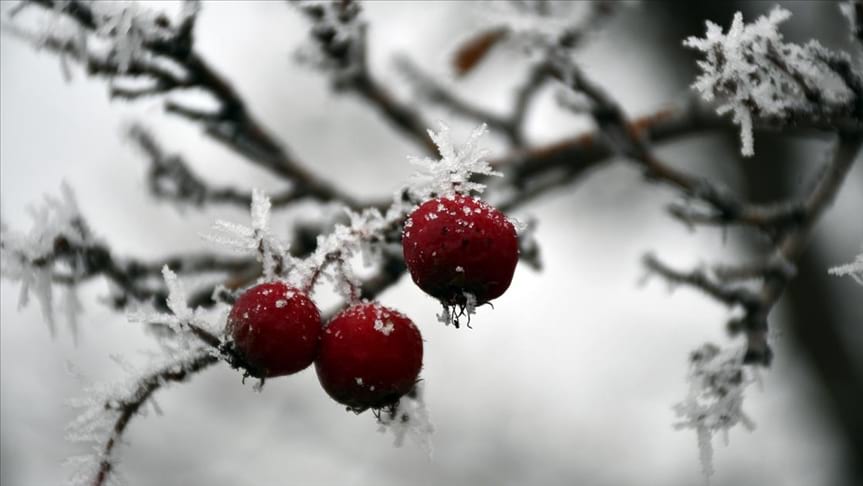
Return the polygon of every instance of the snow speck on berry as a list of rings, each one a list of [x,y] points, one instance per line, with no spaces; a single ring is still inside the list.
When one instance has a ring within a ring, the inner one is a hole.
[[[291,288],[283,282],[278,281],[257,285],[247,290],[236,300],[228,318],[228,329],[238,351],[267,377],[271,377],[295,373],[309,366],[314,360],[318,350],[321,331],[321,319],[317,307],[304,293]]]
[[[465,315],[467,310],[501,296],[510,285],[518,259],[518,244],[516,230],[504,214],[480,200],[469,196],[455,195],[430,200],[420,206],[410,217],[413,222],[410,231],[403,235],[403,248],[405,261],[414,282],[425,292],[441,301],[445,309],[441,319],[458,326],[458,317]],[[438,214],[436,219],[427,218],[427,214]]]
[[[398,312],[375,303],[366,302],[352,306],[335,316],[328,324],[322,336],[320,352],[315,362],[317,374],[323,389],[335,400],[357,412],[372,408],[378,409],[391,406],[415,387],[422,365],[423,341],[419,330],[410,319]]]

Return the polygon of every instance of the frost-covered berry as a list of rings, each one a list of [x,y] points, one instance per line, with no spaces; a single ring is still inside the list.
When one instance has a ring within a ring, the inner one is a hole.
[[[446,306],[461,306],[485,303],[502,295],[510,285],[518,259],[518,242],[515,228],[503,213],[481,200],[466,195],[456,195],[430,200],[422,204],[409,217],[404,224],[403,243],[404,259],[414,282],[425,292],[438,299]]]
[[[228,328],[236,348],[252,366],[268,377],[292,374],[308,367],[315,359],[319,346],[322,330],[320,313],[316,306],[305,293],[282,282],[277,281],[257,285],[247,290],[236,300],[228,317]]]
[[[326,392],[335,400],[355,410],[364,410],[368,408],[381,408],[396,403],[400,397],[409,392],[415,385],[422,365],[423,341],[419,330],[410,319],[398,312],[375,303],[360,303],[342,311],[327,324],[322,335],[320,351],[315,363],[319,381]]]

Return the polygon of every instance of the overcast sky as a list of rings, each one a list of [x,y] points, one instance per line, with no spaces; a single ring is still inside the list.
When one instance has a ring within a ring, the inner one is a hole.
[[[427,400],[436,429],[432,459],[412,443],[393,449],[391,437],[378,433],[373,416],[347,413],[321,390],[313,370],[270,381],[259,394],[225,366],[218,366],[156,395],[164,414],[136,418],[119,453],[130,484],[188,485],[621,484],[685,485],[701,483],[695,433],[674,431],[671,405],[685,395],[686,354],[705,341],[729,343],[722,326],[729,316],[725,309],[689,289],[670,293],[660,280],[639,288],[641,254],[650,249],[682,265],[736,254],[714,230],[691,233],[669,219],[662,209],[673,195],[644,183],[636,172],[616,165],[518,211],[516,217],[537,216],[545,269],[539,274],[520,264],[509,292],[472,318],[473,329],[446,328],[434,319],[439,306],[405,278],[379,298],[418,323],[426,341],[424,371]],[[119,253],[147,258],[206,246],[197,236],[217,217],[245,222],[243,212],[234,208],[180,211],[149,196],[143,183],[145,164],[121,134],[125,122],[139,119],[154,129],[167,149],[183,153],[196,170],[214,183],[277,189],[279,182],[205,139],[194,126],[162,115],[156,100],[132,105],[107,101],[105,84],[75,70],[72,82],[65,83],[57,60],[5,35],[0,38],[0,197],[4,221],[20,229],[29,224],[25,208],[67,181],[76,191],[82,211],[95,231]],[[197,45],[219,70],[229,75],[254,112],[316,172],[330,175],[343,189],[362,196],[388,194],[406,181],[412,170],[404,156],[420,152],[354,97],[333,97],[322,76],[292,62],[292,52],[307,32],[301,17],[280,2],[219,2],[205,5],[197,29]],[[5,281],[0,284],[0,453],[4,486],[60,484],[66,475],[61,461],[81,450],[64,440],[63,427],[75,414],[64,402],[82,388],[66,371],[69,361],[95,381],[121,376],[109,355],[122,354],[142,363],[152,341],[137,327],[98,303],[108,287],[96,280],[84,289],[86,312],[78,345],[64,328],[53,341],[36,307],[17,310],[18,285]],[[833,433],[823,417],[817,390],[783,335],[781,313],[774,319],[776,360],[771,372],[763,374],[763,390],[750,389],[745,408],[758,425],[754,432],[733,431],[729,448],[716,443],[716,485],[831,485],[838,465]],[[624,12],[580,57],[585,69],[617,95],[631,113],[641,113],[682,92],[686,85],[669,85],[648,42],[634,42],[628,31],[649,40],[662,34],[640,21],[651,2]],[[471,20],[463,5],[445,2],[369,3],[373,68],[390,79],[392,53],[408,52],[434,71]],[[832,231],[837,263],[851,260],[863,236],[863,227],[843,224],[863,207],[860,163],[849,186],[842,191],[824,225]],[[510,53],[500,55],[462,88],[487,106],[501,107],[515,78]],[[555,111],[549,91],[529,128],[536,140],[548,140],[590,125]],[[688,160],[726,149],[708,137],[662,148],[672,160]],[[462,133],[471,127],[434,112]]]

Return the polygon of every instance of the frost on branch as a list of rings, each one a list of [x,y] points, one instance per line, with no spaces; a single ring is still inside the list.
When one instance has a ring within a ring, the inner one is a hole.
[[[857,255],[854,261],[850,263],[834,267],[828,270],[830,274],[838,276],[846,276],[850,275],[856,281],[863,286],[863,252],[862,254]]]
[[[85,64],[95,63],[114,66],[118,74],[128,73],[136,63],[149,63],[154,59],[148,47],[161,43],[166,44],[172,42],[180,35],[180,28],[173,28],[165,13],[155,10],[136,1],[86,2],[60,0],[48,3],[53,6],[52,16],[41,30],[33,32],[21,29],[14,32],[21,37],[27,38],[38,48],[48,45],[63,46],[61,60],[66,73],[66,56]],[[175,24],[182,27],[197,15],[199,8],[199,1],[184,1]],[[68,14],[73,18],[78,11],[80,2],[93,14],[78,18],[78,23],[58,14]]]
[[[187,335],[192,328],[203,330],[214,335],[220,332],[223,323],[217,322],[211,325],[205,314],[205,310],[200,308],[193,309],[188,306],[188,294],[177,276],[166,264],[162,269],[163,278],[168,291],[166,302],[170,313],[150,312],[141,310],[128,313],[127,317],[129,321],[153,325],[153,324],[165,326],[173,332],[172,337],[176,343],[187,348],[198,342],[189,339],[181,339]],[[214,356],[218,356],[217,350],[213,349]]]
[[[267,278],[285,278],[294,286],[311,291],[321,277],[333,283],[336,291],[348,302],[359,301],[361,284],[352,266],[354,256],[361,256],[363,265],[367,267],[380,263],[382,254],[388,243],[397,243],[402,224],[417,202],[437,196],[484,191],[485,185],[470,180],[475,175],[501,175],[494,171],[485,159],[487,151],[479,146],[480,139],[486,132],[485,124],[477,127],[461,147],[451,140],[449,129],[442,124],[440,130],[428,132],[440,150],[441,159],[411,158],[412,162],[420,166],[423,170],[416,175],[414,183],[395,194],[390,205],[386,209],[370,208],[359,211],[344,209],[349,219],[348,224],[336,224],[330,233],[318,235],[314,251],[302,260],[292,258],[281,250],[283,265],[274,265],[274,271]],[[267,233],[219,221],[216,228],[234,234],[234,238],[209,238],[244,251],[254,250],[260,246],[254,235]],[[257,198],[262,201],[266,196],[258,194]],[[267,221],[262,215],[258,220]],[[267,226],[258,224],[261,229]]]
[[[251,227],[246,226],[221,220],[215,222],[210,233],[201,236],[205,239],[224,246],[237,252],[255,255],[262,264],[264,279],[271,280],[279,273],[285,259],[289,257],[287,253],[287,245],[269,231],[269,223],[271,203],[269,197],[260,190],[256,189],[252,192],[251,215]]]
[[[395,227],[403,217],[400,212],[392,209],[385,216],[377,208],[369,208],[360,212],[344,209],[350,219],[348,224],[336,224],[330,233],[318,236],[315,251],[302,261],[295,261],[289,275],[289,281],[300,288],[311,289],[321,276],[333,282],[338,293],[348,302],[355,302],[359,301],[361,283],[349,261],[356,255],[362,255],[362,264],[368,267],[378,262],[381,255],[381,248],[379,243],[383,242],[389,229]]]
[[[748,376],[743,364],[746,349],[722,349],[708,342],[690,354],[691,367],[688,379],[690,387],[686,398],[674,406],[674,410],[680,421],[675,424],[676,429],[694,429],[697,435],[703,473],[708,479],[713,473],[712,457],[713,453],[712,440],[714,434],[722,431],[726,444],[728,440],[728,431],[739,423],[749,430],[754,429],[754,424],[742,410],[744,391],[754,380]]]
[[[403,194],[420,195],[426,199],[433,191],[451,190],[456,187],[468,190],[482,190],[482,185],[472,185],[469,180],[474,173],[491,175],[492,171],[483,158],[485,152],[477,147],[478,138],[484,133],[484,126],[476,130],[463,148],[458,148],[447,138],[448,132],[444,129],[434,135],[441,151],[442,160],[426,162],[433,176],[431,181],[419,182],[395,195],[391,205],[383,211],[373,207],[359,212],[348,210],[349,223],[336,225],[330,233],[319,236],[315,250],[304,260],[292,258],[286,251],[286,247],[269,229],[271,203],[263,191],[253,191],[249,226],[219,221],[214,225],[214,234],[205,237],[234,250],[257,255],[261,259],[265,279],[284,278],[302,283],[301,288],[311,288],[319,277],[329,278],[347,301],[359,300],[360,283],[351,266],[353,257],[363,255],[366,265],[376,262],[387,242],[397,241],[402,223],[415,204]],[[68,439],[92,445],[92,453],[69,460],[69,465],[75,469],[72,484],[101,484],[117,480],[115,450],[130,419],[141,412],[155,390],[166,382],[179,381],[198,369],[221,358],[234,367],[247,365],[233,354],[222,333],[224,318],[208,318],[203,309],[192,309],[188,303],[188,297],[176,274],[166,266],[162,271],[168,294],[167,299],[168,313],[136,312],[128,316],[131,321],[161,325],[172,331],[160,343],[162,351],[172,359],[142,370],[129,369],[138,379],[107,385],[94,385],[87,388],[87,397],[72,402],[83,411],[68,428]],[[432,428],[419,383],[413,391],[404,397],[391,410],[382,410],[379,418],[382,430],[391,430],[398,446],[409,436],[430,453]],[[67,188],[67,197],[72,202],[64,204],[50,199],[53,217],[44,217],[38,234],[46,233],[49,240],[57,234],[48,232],[41,226],[68,228],[80,217]],[[40,247],[17,235],[13,247],[34,250]],[[88,232],[81,230],[80,242],[89,237]],[[388,328],[382,323],[380,331],[386,333]],[[11,255],[4,246],[4,259]],[[7,233],[4,228],[4,245]]]
[[[721,26],[708,22],[705,38],[690,37],[684,41],[684,45],[704,53],[705,59],[697,62],[702,71],[693,86],[707,102],[719,98],[718,114],[732,113],[734,122],[740,126],[743,156],[754,155],[753,125],[757,118],[785,124],[800,120],[820,120],[844,114],[853,109],[855,94],[839,74],[830,66],[837,61],[849,61],[846,55],[831,52],[815,40],[802,45],[784,42],[778,26],[792,16],[789,11],[776,7],[766,16],[759,17],[754,23],[744,24],[742,13],[737,12],[727,33],[723,33]]]
[[[424,400],[424,387],[422,383],[418,383],[411,392],[401,398],[397,404],[391,410],[381,411],[379,418],[379,432],[389,431],[393,434],[395,447],[401,447],[408,436],[431,456],[433,451],[431,437],[434,432],[434,427],[431,422],[429,413]]]
[[[365,20],[360,16],[360,6],[358,2],[328,2],[316,0],[291,0],[312,22],[312,40],[300,46],[295,54],[296,61],[333,75],[335,89],[343,88],[358,76],[361,76],[365,67],[365,39],[364,32],[366,28]]]
[[[117,356],[111,357],[123,370],[126,376],[113,382],[88,384],[84,389],[81,396],[68,401],[69,405],[79,410],[78,415],[66,426],[66,440],[87,445],[88,453],[68,458],[65,464],[72,470],[68,482],[69,486],[118,485],[125,483],[117,470],[119,462],[116,456],[116,448],[121,442],[124,431],[133,416],[146,414],[146,405],[150,402],[158,414],[160,409],[152,399],[152,392],[170,382],[180,381],[209,363],[206,356],[194,351],[164,349],[164,354],[143,368],[136,367]]]
[[[438,148],[441,158],[438,160],[427,158],[410,157],[410,161],[421,168],[421,172],[416,175],[417,183],[411,186],[411,195],[420,200],[425,200],[435,196],[452,196],[457,193],[466,195],[472,192],[482,193],[486,186],[481,183],[470,181],[471,177],[475,174],[490,176],[503,176],[500,172],[495,172],[486,160],[489,151],[479,146],[479,140],[488,131],[485,123],[475,129],[461,147],[456,147],[451,138],[448,126],[440,122],[438,132],[429,129],[428,133]]]
[[[578,42],[582,36],[599,24],[599,18],[608,14],[615,7],[609,2],[596,1],[542,0],[511,0],[509,1],[495,1],[477,2],[477,8],[481,16],[481,24],[484,29],[501,29],[506,39],[517,47],[530,52],[544,50],[549,46],[557,44],[562,40],[569,46]]]
[[[45,196],[42,206],[28,208],[34,224],[28,232],[18,232],[8,228],[5,224],[0,225],[0,276],[20,283],[19,308],[26,306],[32,293],[38,302],[53,337],[55,333],[54,310],[54,285],[63,282],[64,295],[61,305],[73,334],[77,336],[77,318],[82,308],[77,296],[75,282],[80,278],[85,265],[83,253],[69,250],[84,247],[94,241],[90,230],[81,215],[72,189],[65,182],[61,188],[61,197]]]
[[[384,209],[370,208],[359,211],[344,209],[349,219],[348,224],[336,224],[330,233],[318,235],[314,251],[302,260],[291,257],[286,251],[286,246],[268,230],[269,200],[262,192],[254,190],[252,208],[252,227],[221,221],[216,222],[213,233],[203,237],[238,251],[255,254],[264,262],[264,279],[284,278],[299,288],[311,290],[322,277],[334,283],[336,291],[348,301],[355,302],[360,298],[360,282],[351,264],[353,256],[361,256],[366,267],[379,263],[386,243],[397,242],[402,223],[415,206],[415,201],[424,201],[434,196],[483,191],[485,185],[469,180],[475,175],[501,175],[494,171],[485,159],[487,151],[479,147],[479,140],[486,131],[484,124],[474,130],[466,142],[459,147],[450,139],[448,127],[442,125],[439,132],[429,132],[439,148],[441,156],[440,160],[412,158],[413,162],[425,170],[416,177],[414,183],[395,194],[389,207]]]
[[[106,57],[109,62],[116,63],[121,73],[126,72],[134,61],[149,60],[149,54],[143,47],[148,43],[173,40],[175,32],[168,27],[163,14],[142,7],[139,3],[132,1],[124,2],[92,2],[96,36],[109,42]],[[183,18],[195,15],[199,7],[197,2],[184,2],[185,7],[180,14]],[[80,37],[86,39],[85,35]]]

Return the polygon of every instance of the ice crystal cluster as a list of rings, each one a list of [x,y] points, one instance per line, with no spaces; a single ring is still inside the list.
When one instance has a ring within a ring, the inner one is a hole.
[[[223,326],[218,322],[213,322],[205,309],[201,308],[192,309],[188,304],[188,294],[179,278],[166,264],[162,269],[163,280],[168,290],[166,301],[169,313],[158,312],[140,309],[128,313],[126,317],[131,322],[151,325],[156,324],[169,328],[176,343],[185,347],[192,347],[192,343],[187,334],[192,326],[217,334]],[[218,356],[217,350],[213,350],[214,355]]]
[[[755,380],[748,376],[743,364],[745,349],[741,348],[722,349],[708,342],[693,352],[691,356],[691,369],[688,377],[689,390],[685,399],[673,407],[679,420],[674,427],[678,429],[693,429],[696,433],[700,452],[699,456],[703,472],[708,479],[713,473],[712,457],[713,453],[712,439],[715,434],[721,432],[727,444],[729,430],[739,424],[750,430],[754,428],[754,424],[742,410],[745,389]]]
[[[91,382],[85,385],[80,396],[67,400],[68,405],[78,410],[78,414],[66,427],[66,440],[86,445],[87,452],[67,459],[64,463],[71,471],[67,485],[72,486],[88,486],[94,483],[94,478],[104,474],[107,480],[102,484],[118,486],[125,483],[123,475],[118,470],[117,447],[121,445],[121,432],[117,426],[124,428],[134,414],[146,415],[148,405],[159,414],[161,410],[151,396],[155,387],[166,385],[165,374],[178,376],[186,373],[197,357],[195,352],[185,349],[174,349],[164,348],[163,354],[146,366],[136,367],[117,355],[110,358],[122,369],[123,377],[111,382]],[[74,369],[70,369],[80,381],[85,382],[85,378],[77,373]]]
[[[286,257],[287,244],[271,233],[269,229],[269,223],[271,204],[269,197],[259,190],[255,189],[252,193],[251,214],[251,227],[222,220],[217,220],[214,224],[211,232],[201,236],[212,242],[219,244],[239,253],[246,253],[256,256],[263,266],[263,277],[269,281],[277,275],[277,267],[281,258]]]
[[[107,59],[117,64],[121,72],[126,72],[135,60],[148,60],[148,54],[144,47],[148,43],[171,40],[175,33],[169,26],[162,14],[144,7],[132,0],[122,2],[90,2],[93,10],[96,36],[108,42]],[[199,7],[198,2],[183,2],[180,23],[186,18],[195,15]],[[86,45],[83,45],[81,51],[86,53]],[[78,37],[86,40],[85,36]]]
[[[706,101],[719,100],[718,114],[732,113],[733,121],[740,127],[743,156],[754,155],[753,125],[759,118],[769,122],[790,123],[803,119],[816,120],[840,114],[850,109],[855,97],[840,75],[830,67],[835,59],[847,59],[842,55],[831,52],[816,41],[811,41],[804,45],[784,42],[778,27],[792,16],[788,10],[776,7],[768,15],[759,17],[753,23],[745,24],[741,12],[736,13],[728,31],[724,33],[721,27],[708,21],[705,38],[690,37],[684,41],[684,45],[702,52],[705,58],[697,62],[702,71],[693,86]]]
[[[57,281],[64,283],[61,305],[73,334],[77,336],[77,318],[81,310],[81,305],[78,299],[75,285],[84,266],[81,253],[67,251],[72,247],[83,247],[93,242],[93,237],[81,215],[72,189],[64,183],[61,189],[61,197],[45,196],[43,204],[38,207],[31,207],[29,211],[33,224],[28,232],[17,232],[0,223],[0,276],[20,283],[19,308],[27,305],[32,294],[38,302],[44,318],[48,324],[53,336],[56,331],[54,315],[55,307],[54,287]]]
[[[59,16],[51,16],[44,28],[35,33],[16,28],[15,33],[30,40],[38,47],[51,43],[68,47],[61,52],[61,61],[68,76],[66,55],[80,62],[87,60],[116,67],[119,74],[127,73],[136,63],[152,61],[152,56],[147,47],[160,43],[168,43],[177,36],[177,30],[173,28],[165,13],[133,0],[107,1],[83,1],[93,14],[85,20],[92,23],[92,29]],[[199,2],[195,0],[181,2],[181,8],[174,25],[182,25],[186,20],[195,16],[199,9]],[[54,12],[64,12],[74,8],[74,2],[67,0],[56,0],[54,4]]]
[[[479,141],[487,131],[486,125],[482,124],[473,131],[460,148],[453,143],[448,125],[440,123],[438,132],[429,130],[429,135],[437,147],[441,158],[437,159],[410,157],[410,161],[421,169],[415,178],[416,183],[409,188],[414,199],[425,200],[434,197],[451,196],[457,193],[466,194],[473,192],[482,193],[486,186],[482,183],[471,181],[472,175],[503,176],[500,172],[494,171],[486,159],[488,151],[480,146]]]
[[[561,37],[571,33],[587,31],[591,26],[591,10],[595,8],[594,2],[587,2],[564,0],[512,0],[508,1],[493,1],[477,2],[477,7],[481,13],[484,26],[495,28],[503,27],[507,33],[509,42],[529,53],[538,50],[543,50],[551,45],[555,45]]]
[[[366,24],[360,13],[360,7],[355,3],[345,3],[316,0],[291,0],[293,4],[308,15],[313,23],[311,39],[300,46],[295,52],[295,59],[302,64],[333,75],[334,86],[338,89],[349,83],[353,77],[360,74],[364,68],[364,32]]]
[[[397,448],[402,446],[406,437],[410,437],[418,445],[424,449],[430,457],[433,451],[431,439],[434,429],[429,413],[424,400],[424,387],[422,383],[418,383],[412,392],[402,397],[394,409],[389,413],[381,413],[379,431],[383,432],[390,431],[394,437],[394,444]]]
[[[454,144],[447,126],[442,124],[439,131],[428,131],[440,151],[441,159],[411,158],[412,162],[421,167],[413,184],[396,193],[388,209],[368,208],[361,211],[345,209],[349,219],[348,224],[336,224],[330,233],[318,235],[315,251],[304,259],[296,259],[287,252],[288,245],[272,234],[268,227],[270,204],[268,197],[258,190],[253,192],[251,227],[220,220],[216,222],[211,233],[203,236],[207,239],[236,251],[256,255],[262,263],[264,270],[262,279],[284,278],[299,288],[311,288],[321,276],[334,284],[336,289],[347,301],[356,301],[359,297],[357,293],[360,283],[351,265],[353,256],[361,256],[366,267],[380,261],[381,252],[388,235],[397,231],[405,218],[415,206],[415,201],[422,201],[437,196],[484,191],[485,185],[471,180],[474,175],[501,175],[492,169],[485,158],[487,151],[479,146],[479,141],[486,132],[485,124],[475,128],[463,145]]]
[[[861,285],[863,285],[863,251],[858,255],[857,255],[854,261],[847,264],[837,266],[830,269],[829,273],[833,275],[842,276],[850,276]]]

